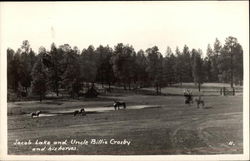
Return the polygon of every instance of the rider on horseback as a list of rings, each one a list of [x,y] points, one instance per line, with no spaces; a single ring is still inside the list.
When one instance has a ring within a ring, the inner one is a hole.
[[[186,89],[184,90],[185,104],[189,104],[194,102],[193,101],[192,91],[188,90],[190,89]]]

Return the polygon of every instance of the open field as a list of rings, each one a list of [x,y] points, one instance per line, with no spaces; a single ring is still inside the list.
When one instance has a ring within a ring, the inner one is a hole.
[[[41,103],[37,101],[13,102],[8,103],[8,154],[97,154],[141,154],[145,155],[150,154],[238,154],[243,153],[243,136],[242,132],[243,120],[242,116],[243,106],[243,96],[222,96],[204,95],[205,105],[204,109],[197,109],[195,104],[191,105],[185,105],[183,96],[173,96],[169,95],[161,96],[148,95],[131,92],[126,92],[122,93],[113,93],[106,95],[101,95],[98,99],[72,100],[61,99],[55,100],[46,100]],[[59,147],[59,145],[35,145],[36,140],[43,141],[63,141],[67,140],[67,146],[76,148],[69,150],[48,150],[49,147]],[[113,100],[119,100],[127,102],[127,110],[114,111],[113,105]],[[72,113],[75,109],[79,109],[84,106],[87,112],[90,111],[86,116],[78,116],[74,117]],[[56,114],[42,117],[31,118],[29,113],[40,109],[45,114]],[[129,145],[110,144],[110,139],[131,141]],[[32,144],[28,146],[14,145],[16,140],[23,141],[31,140]],[[88,145],[84,145],[70,144],[71,139],[81,141],[89,141]],[[42,148],[46,146],[46,151],[32,151],[32,148]],[[91,144],[91,139],[100,140],[101,144]],[[176,88],[167,91],[175,90],[181,93],[182,89]],[[107,110],[101,111],[103,109]]]

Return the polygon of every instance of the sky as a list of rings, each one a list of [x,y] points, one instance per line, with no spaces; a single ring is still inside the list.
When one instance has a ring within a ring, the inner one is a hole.
[[[4,51],[9,47],[15,50],[21,46],[23,40],[28,40],[33,50],[37,52],[40,46],[43,46],[49,50],[53,41],[57,46],[68,43],[72,47],[76,46],[81,50],[92,44],[95,48],[101,45],[113,47],[118,43],[132,44],[136,51],[141,49],[145,50],[150,47],[157,46],[163,55],[169,45],[173,52],[177,46],[182,50],[185,44],[191,49],[201,49],[205,55],[208,43],[212,45],[217,37],[223,45],[227,36],[233,36],[237,38],[239,43],[243,46],[243,51],[249,52],[249,10],[248,1],[207,1],[203,2],[199,1],[180,2],[176,1],[166,2],[157,2],[149,1],[147,2],[49,2],[0,2],[0,26],[1,50]]]

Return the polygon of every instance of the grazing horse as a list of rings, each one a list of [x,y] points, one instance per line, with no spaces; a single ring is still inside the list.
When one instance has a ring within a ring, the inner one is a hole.
[[[78,114],[82,114],[84,117],[86,114],[85,109],[83,108],[79,110],[75,110],[73,113],[74,117],[75,116]]]
[[[38,117],[41,112],[42,111],[35,111],[37,112],[32,112],[31,115],[32,119],[34,116]]]
[[[80,111],[80,112],[84,117],[86,114],[85,109],[83,107]]]
[[[203,109],[205,104],[204,99],[203,101],[200,95],[197,100],[196,98],[195,100],[197,104],[197,108],[200,108],[200,103],[202,106]]]
[[[74,117],[75,116],[81,112],[77,110],[76,109],[73,113]]]
[[[119,111],[120,108],[118,107],[123,106],[124,109],[126,109],[126,103],[124,102],[114,101],[114,106],[115,110],[118,109]]]

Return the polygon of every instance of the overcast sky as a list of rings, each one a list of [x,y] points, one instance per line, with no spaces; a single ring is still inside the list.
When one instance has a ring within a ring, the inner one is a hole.
[[[66,3],[46,2],[34,3],[14,2],[16,3],[1,2],[0,15],[0,22],[1,49],[6,52],[7,46],[15,50],[20,47],[23,40],[29,40],[33,50],[37,52],[39,47],[43,46],[49,49],[52,42],[55,42],[57,46],[67,43],[73,47],[76,46],[81,50],[88,47],[91,44],[98,48],[99,44],[113,46],[120,42],[133,45],[136,51],[140,49],[144,50],[155,45],[159,47],[160,51],[164,54],[168,45],[174,51],[177,45],[182,50],[185,43],[190,48],[201,48],[205,54],[208,43],[213,44],[216,37],[224,44],[225,38],[229,36],[233,36],[237,38],[239,42],[243,47],[243,50],[248,52],[249,38],[249,32],[248,1],[244,1],[236,2],[237,1],[221,2],[216,1],[198,2],[179,2],[175,1],[169,2],[151,2],[72,2]]]

